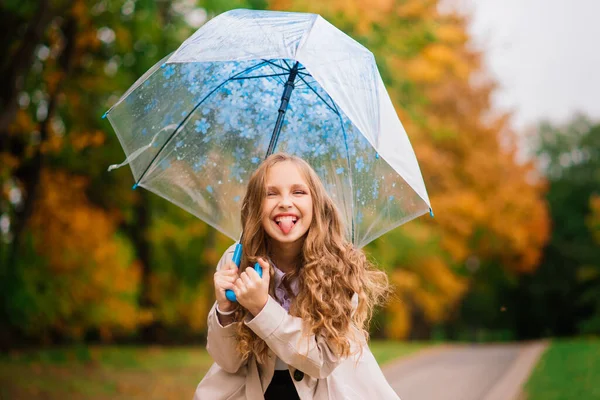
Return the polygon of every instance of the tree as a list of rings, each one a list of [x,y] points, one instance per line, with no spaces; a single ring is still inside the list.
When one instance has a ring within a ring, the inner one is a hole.
[[[45,220],[51,226],[58,211],[46,206],[58,182],[66,184],[65,192],[75,194],[69,185],[76,182],[84,197],[65,201],[66,211],[88,216],[78,219],[88,223],[64,230],[65,234],[51,238],[77,243],[89,236],[100,240],[82,247],[92,255],[97,249],[134,248],[135,257],[129,260],[129,269],[141,272],[141,277],[131,280],[132,291],[144,318],[131,318],[133,324],[152,322],[154,304],[149,303],[152,277],[149,235],[151,222],[149,194],[142,191],[131,192],[131,177],[125,170],[108,174],[105,169],[123,154],[115,136],[100,116],[147,69],[175,47],[192,32],[192,27],[184,22],[186,2],[148,1],[109,2],[97,0],[71,1],[46,1],[4,2],[1,7],[3,25],[14,28],[2,32],[4,53],[0,97],[2,104],[0,138],[0,215],[2,226],[0,247],[3,320],[9,321],[2,329],[24,330],[28,309],[14,299],[24,296],[37,301],[43,298],[42,292],[31,291],[23,271],[27,270],[49,280],[60,280],[60,270],[72,287],[84,282],[93,265],[108,279],[115,270],[101,267],[98,260],[85,263],[77,247],[68,244],[43,247]],[[99,325],[77,323],[69,314],[61,316],[61,324],[77,326],[81,329],[97,329]],[[46,303],[48,307],[58,307],[61,301],[68,301],[68,290],[57,293],[57,302]],[[102,213],[107,222],[102,230],[95,225]],[[111,297],[96,297],[94,301],[111,302]],[[37,258],[28,257],[36,250],[43,249]],[[77,268],[69,263],[72,258],[80,261]],[[56,309],[46,315],[60,318]],[[46,326],[55,326],[58,321],[48,320]]]
[[[600,248],[594,236],[595,223],[597,216],[597,198],[600,185],[600,125],[595,125],[582,115],[575,117],[563,127],[545,122],[541,123],[536,135],[531,138],[531,146],[538,163],[538,167],[548,180],[549,189],[547,195],[553,227],[551,239],[545,248],[540,268],[533,274],[522,276],[518,289],[521,300],[518,306],[521,313],[516,325],[521,337],[534,337],[544,335],[569,336],[581,332],[595,333],[600,332],[600,306],[598,294],[600,290]]]

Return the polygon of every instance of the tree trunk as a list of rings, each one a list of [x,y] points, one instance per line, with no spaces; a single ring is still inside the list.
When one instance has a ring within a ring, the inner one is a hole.
[[[7,137],[7,130],[9,126],[13,121],[18,108],[17,100],[18,94],[23,88],[25,79],[31,68],[35,50],[40,43],[47,28],[54,16],[54,11],[50,9],[49,0],[39,0],[39,6],[37,11],[31,21],[18,48],[7,65],[1,72],[2,80],[0,80],[0,137]]]
[[[432,325],[427,321],[423,312],[418,307],[413,304],[411,308],[411,329],[409,337],[412,340],[430,340],[432,335]]]
[[[134,245],[138,259],[141,265],[141,272],[139,306],[143,309],[153,310],[155,306],[153,299],[151,297],[151,280],[152,276],[151,259],[151,250],[148,238],[148,234],[150,226],[150,205],[149,192],[140,189],[138,193],[138,201],[133,212],[135,216],[133,226],[129,227],[130,236]],[[152,321],[149,325],[143,326],[141,330],[141,334],[143,342],[154,342],[157,340],[159,324],[157,321]]]
[[[44,120],[40,122],[39,130],[40,134],[40,142],[35,151],[34,155],[17,170],[15,175],[23,185],[24,199],[22,207],[15,213],[13,235],[13,239],[9,251],[7,264],[9,272],[15,267],[16,259],[22,239],[23,232],[33,211],[44,161],[44,156],[42,152],[42,145],[48,141],[50,124],[55,114],[59,101],[59,97],[62,87],[72,68],[72,63],[75,46],[75,40],[77,29],[77,22],[72,18],[68,18],[62,28],[65,39],[65,45],[58,61],[63,73],[62,77],[57,84],[53,92],[49,94],[49,99],[47,115]]]

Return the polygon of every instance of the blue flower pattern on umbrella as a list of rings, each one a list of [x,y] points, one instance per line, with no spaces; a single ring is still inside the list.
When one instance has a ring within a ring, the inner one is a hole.
[[[261,64],[260,60],[234,62],[168,64],[137,89],[136,96],[129,96],[122,106],[133,109],[128,113],[138,118],[144,125],[139,127],[140,137],[155,141],[151,151],[141,160],[147,163],[160,151],[159,159],[153,164],[155,169],[147,173],[145,179],[159,179],[161,171],[173,169],[173,174],[186,174],[189,184],[198,185],[196,193],[205,193],[211,200],[222,204],[240,201],[250,175],[264,157],[275,121],[286,77],[264,77],[248,79],[228,80],[233,77],[268,75],[283,72],[265,62],[255,69],[250,68]],[[361,133],[316,81],[303,76],[310,86],[298,81],[292,94],[276,150],[290,153],[306,159],[323,179],[327,189],[335,199],[345,198],[341,194],[345,187],[354,186],[351,208],[356,225],[373,217],[375,208],[395,201],[394,186],[387,187],[379,182],[385,178],[383,173],[374,180],[372,170],[378,171],[386,165]],[[203,177],[216,171],[222,176],[221,185],[214,186]],[[162,95],[166,82],[170,85],[169,93],[179,93],[177,98],[166,98]],[[158,129],[171,126],[156,137]],[[328,170],[338,177],[332,182]],[[235,149],[225,154],[221,149]]]
[[[206,134],[211,125],[207,120],[206,118],[201,118],[203,119],[197,120],[196,120],[194,124],[195,127],[195,131],[199,133]]]

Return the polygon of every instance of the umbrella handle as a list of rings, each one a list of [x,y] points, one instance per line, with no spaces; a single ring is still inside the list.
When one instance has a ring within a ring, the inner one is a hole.
[[[235,264],[239,267],[241,261],[242,251],[242,246],[239,242],[236,246],[232,260]],[[235,293],[231,290],[227,289],[225,293],[228,300],[233,302],[237,302]],[[258,274],[262,279],[262,268],[258,262],[254,264],[254,269]]]

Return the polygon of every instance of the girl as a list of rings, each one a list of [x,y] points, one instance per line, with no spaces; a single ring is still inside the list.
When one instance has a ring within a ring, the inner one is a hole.
[[[194,399],[208,400],[229,399],[351,399],[364,400],[399,399],[384,377],[366,343],[368,336],[366,329],[374,306],[380,303],[389,290],[386,274],[373,268],[362,253],[344,239],[342,223],[335,206],[313,169],[300,158],[279,153],[268,157],[252,175],[242,206],[243,253],[239,271],[232,260],[234,246],[227,250],[219,262],[214,278],[216,301],[208,316],[207,350],[215,362],[198,386]],[[224,296],[227,289],[233,290],[239,302],[233,304]],[[258,262],[263,270],[262,279],[254,269],[245,267]]]

